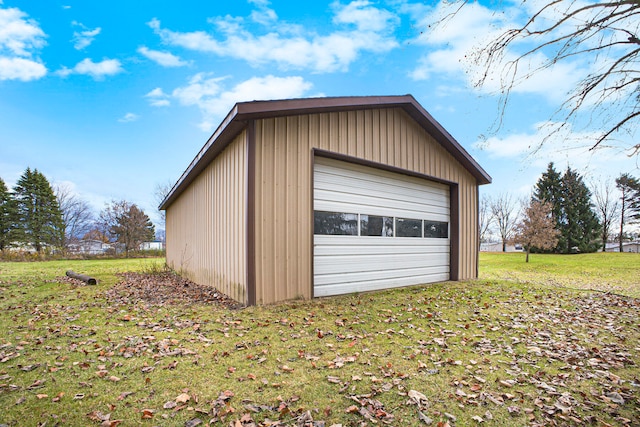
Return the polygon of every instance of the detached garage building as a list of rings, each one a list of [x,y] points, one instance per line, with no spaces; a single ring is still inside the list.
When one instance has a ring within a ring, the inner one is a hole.
[[[478,258],[478,185],[490,183],[491,178],[444,128],[410,95],[402,96],[321,98],[237,103],[173,187],[159,208],[166,210],[167,265],[199,284],[212,286],[247,305],[270,303],[297,298],[308,298],[451,280],[477,278]]]

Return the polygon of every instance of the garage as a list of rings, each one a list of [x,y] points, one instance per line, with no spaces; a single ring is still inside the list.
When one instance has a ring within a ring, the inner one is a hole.
[[[410,95],[390,96],[355,96],[240,102],[235,104],[181,175],[159,208],[166,210],[166,265],[198,284],[210,286],[246,305],[259,305],[446,281],[477,279],[479,238],[478,225],[479,186],[491,183],[491,178],[451,134]]]
[[[328,158],[316,157],[314,164],[314,296],[325,296],[444,281],[449,279],[450,265],[450,190],[448,185],[425,179]]]

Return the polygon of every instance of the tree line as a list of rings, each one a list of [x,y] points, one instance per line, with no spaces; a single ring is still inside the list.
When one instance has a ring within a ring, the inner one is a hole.
[[[568,253],[604,251],[607,243],[613,240],[617,242],[622,253],[624,242],[639,237],[629,232],[627,226],[640,222],[640,180],[627,173],[621,174],[615,181],[615,185],[610,181],[599,181],[589,188],[581,175],[570,167],[562,174],[556,170],[553,163],[549,163],[547,169],[536,182],[530,198],[519,201],[507,192],[494,198],[485,197],[480,200],[480,242],[487,242],[492,234],[499,237],[504,252],[508,243],[520,243],[527,252],[539,252]]]
[[[33,251],[39,254],[50,254],[57,253],[65,255],[82,240],[89,239],[109,243],[118,243],[128,257],[130,252],[138,250],[142,242],[154,240],[155,234],[155,227],[148,216],[136,204],[125,201],[111,201],[96,217],[88,203],[77,196],[66,186],[52,186],[45,176],[36,169],[27,168],[11,190],[0,177],[0,251],[16,250]]]

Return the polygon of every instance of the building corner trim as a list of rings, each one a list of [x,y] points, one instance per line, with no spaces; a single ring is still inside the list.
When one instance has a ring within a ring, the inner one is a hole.
[[[246,304],[250,306],[256,305],[256,253],[255,242],[256,244],[255,232],[255,165],[256,161],[255,156],[255,120],[250,120],[247,124],[246,139],[247,137],[246,154],[246,212],[246,281],[247,293]]]

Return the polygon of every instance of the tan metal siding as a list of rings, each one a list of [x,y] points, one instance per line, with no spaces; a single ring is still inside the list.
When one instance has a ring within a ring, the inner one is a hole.
[[[400,108],[393,108],[303,115],[256,120],[256,186],[255,190],[256,218],[255,228],[256,234],[256,303],[261,304],[302,297],[310,299],[312,290],[312,199],[313,149],[321,149],[431,176],[458,184],[460,236],[458,263],[460,268],[458,279],[476,278],[477,250],[477,184],[475,178],[463,167],[419,125]]]
[[[214,159],[166,211],[167,263],[170,267],[199,284],[211,286],[241,302],[247,303],[246,276],[247,260],[246,253],[246,156],[247,146],[246,131],[240,134]]]

